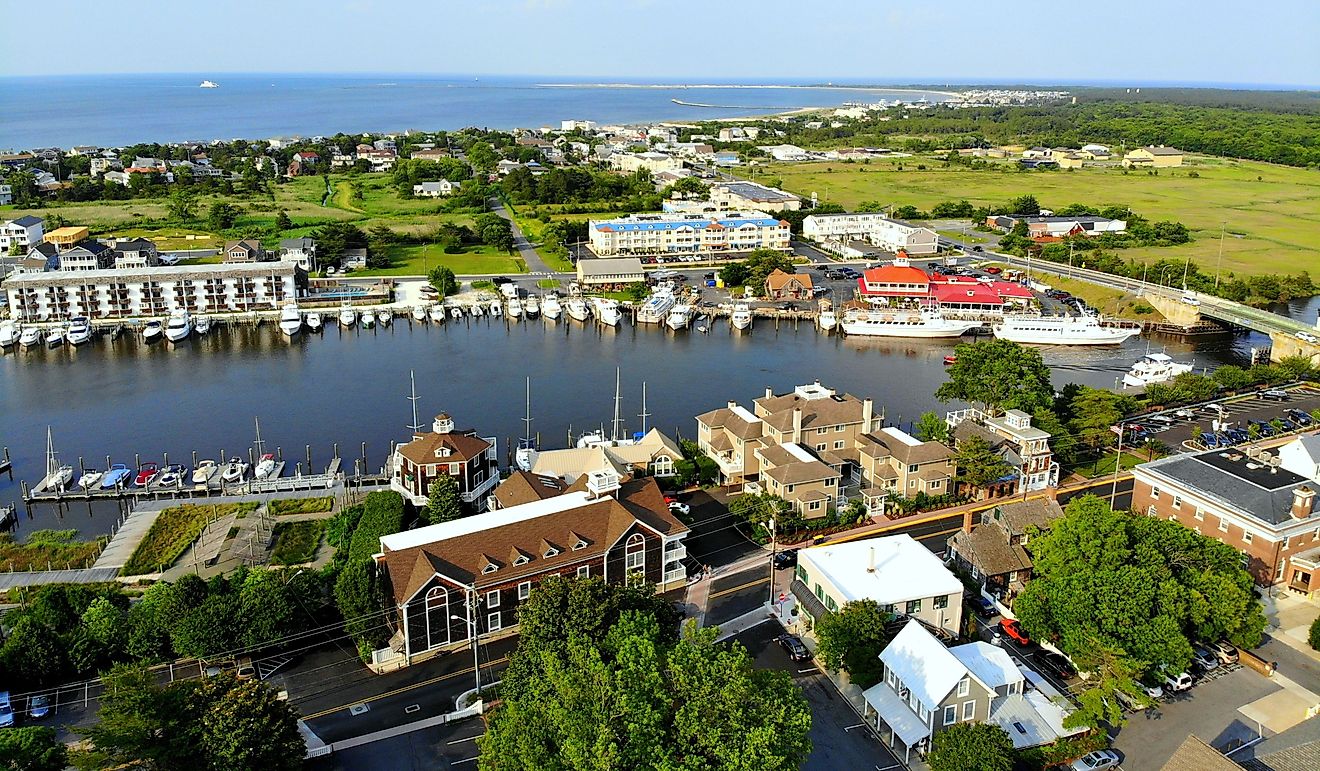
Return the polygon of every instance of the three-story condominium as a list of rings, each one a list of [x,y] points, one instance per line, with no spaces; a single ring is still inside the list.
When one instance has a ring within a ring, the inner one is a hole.
[[[790,227],[788,222],[759,211],[731,211],[712,215],[689,213],[656,213],[636,214],[608,220],[590,220],[589,225],[589,241],[591,249],[597,256],[634,255],[701,254],[748,251],[763,248],[785,251],[789,249]]]
[[[851,213],[831,215],[814,215],[806,217],[803,222],[803,236],[819,242],[846,243],[850,241],[862,241],[891,252],[903,250],[912,255],[935,254],[938,250],[938,235],[931,229],[912,225],[886,217],[878,213]]]

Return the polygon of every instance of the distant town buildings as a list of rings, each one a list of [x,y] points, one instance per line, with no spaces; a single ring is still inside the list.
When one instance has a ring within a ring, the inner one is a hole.
[[[1158,168],[1177,167],[1183,164],[1185,152],[1174,148],[1161,145],[1159,146],[1148,146],[1137,148],[1128,152],[1123,159],[1123,167],[1150,168]]]
[[[437,197],[450,196],[459,190],[461,182],[452,182],[446,179],[441,180],[424,182],[413,185],[412,191],[414,196],[419,197]]]
[[[44,238],[44,220],[38,217],[28,215],[11,220],[7,220],[0,227],[0,251],[7,254],[15,247],[25,252],[29,248],[43,242]]]
[[[1054,239],[1075,236],[1096,236],[1106,233],[1118,233],[1126,231],[1126,221],[1111,219],[1095,215],[1057,216],[990,215],[985,222],[986,226],[1005,232],[1010,232],[1018,222],[1026,222],[1029,237],[1037,240]]]
[[[803,220],[803,235],[807,238],[827,244],[843,244],[851,240],[862,241],[890,252],[903,251],[910,255],[925,255],[938,253],[938,235],[931,229],[912,225],[889,218],[879,213],[851,213],[832,215],[810,215]]]
[[[802,203],[800,198],[782,190],[751,182],[727,182],[713,185],[710,189],[709,202],[718,210],[752,210],[769,212],[792,211],[800,210]]]

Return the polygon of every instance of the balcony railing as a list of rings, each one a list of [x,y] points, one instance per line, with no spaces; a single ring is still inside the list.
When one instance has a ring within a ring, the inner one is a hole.
[[[672,570],[666,570],[663,575],[663,581],[666,583],[679,580],[685,580],[687,577],[686,569],[681,566]]]
[[[686,558],[687,552],[685,545],[679,541],[666,544],[664,551],[664,559],[669,562]]]

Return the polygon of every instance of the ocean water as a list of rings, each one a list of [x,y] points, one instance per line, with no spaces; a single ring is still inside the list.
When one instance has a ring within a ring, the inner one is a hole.
[[[180,141],[388,131],[457,129],[473,125],[500,129],[557,125],[561,119],[584,119],[606,123],[669,120],[683,121],[755,115],[798,108],[836,106],[845,102],[924,98],[938,102],[941,93],[806,87],[669,86],[653,84],[567,85],[529,78],[451,76],[240,74],[210,76],[220,88],[200,89],[201,76],[193,74],[0,78],[0,148],[16,149],[87,144],[113,146],[145,141]],[[697,107],[675,104],[673,99],[719,107]]]

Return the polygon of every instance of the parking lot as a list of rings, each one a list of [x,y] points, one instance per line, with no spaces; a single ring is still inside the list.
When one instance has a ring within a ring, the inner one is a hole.
[[[1252,421],[1268,424],[1276,418],[1286,418],[1288,423],[1301,430],[1316,428],[1316,421],[1309,419],[1288,418],[1287,410],[1297,410],[1308,414],[1320,408],[1320,392],[1309,386],[1286,390],[1284,399],[1269,399],[1254,395],[1219,400],[1194,407],[1169,410],[1153,414],[1169,418],[1172,422],[1166,427],[1150,420],[1151,415],[1137,418],[1130,422],[1140,425],[1150,436],[1173,448],[1182,448],[1184,443],[1192,440],[1194,427],[1199,427],[1203,434],[1211,434],[1213,421],[1217,419],[1245,432]],[[1272,428],[1260,428],[1260,442],[1281,436]],[[1313,421],[1305,426],[1300,424],[1307,419]]]

